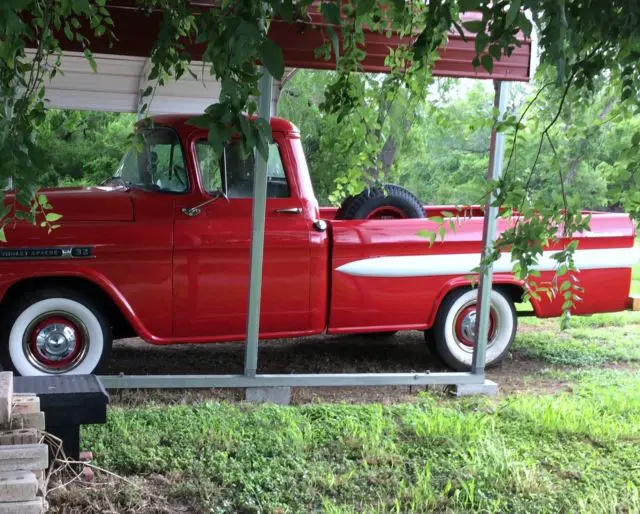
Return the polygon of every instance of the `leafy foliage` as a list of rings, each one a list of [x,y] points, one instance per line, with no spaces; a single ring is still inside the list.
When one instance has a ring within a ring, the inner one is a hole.
[[[119,114],[95,112],[53,110],[48,110],[44,122],[36,128],[36,136],[47,159],[47,167],[41,169],[37,181],[38,185],[44,187],[63,185],[80,185],[99,184],[113,175],[128,143],[132,132],[135,116],[128,114]]]
[[[271,134],[268,125],[246,118],[243,112],[255,113],[260,60],[277,79],[284,72],[283,54],[267,33],[274,16],[292,23],[316,7],[328,25],[319,56],[336,58],[335,79],[325,87],[322,110],[353,126],[366,145],[346,165],[346,178],[338,184],[340,194],[348,194],[350,185],[379,180],[378,157],[389,139],[380,113],[386,113],[399,95],[409,92],[415,96],[428,84],[430,70],[450,29],[475,34],[476,54],[472,64],[491,72],[494,61],[510,55],[519,44],[517,33],[531,34],[534,22],[540,34],[541,57],[560,92],[555,112],[540,133],[536,154],[527,177],[508,172],[498,184],[488,184],[507,213],[517,209],[524,220],[501,237],[487,263],[508,246],[517,259],[517,273],[525,278],[545,243],[587,228],[586,222],[566,199],[562,169],[557,169],[562,202],[537,202],[528,195],[546,144],[557,154],[550,136],[572,94],[587,102],[603,77],[614,78],[628,117],[639,113],[640,45],[636,32],[640,22],[640,4],[635,0],[541,0],[434,0],[424,3],[400,0],[324,1],[318,6],[309,0],[283,0],[223,2],[207,9],[179,0],[140,0],[142,9],[161,8],[164,17],[152,53],[149,79],[161,85],[190,71],[189,43],[203,44],[205,69],[221,83],[220,99],[192,122],[208,128],[210,143],[218,153],[234,131],[241,134],[245,153],[255,148],[264,153]],[[0,96],[3,106],[0,116],[0,156],[4,165],[0,178],[14,177],[18,202],[28,207],[28,219],[35,222],[38,205],[34,187],[45,162],[41,147],[33,140],[34,128],[44,121],[44,78],[54,76],[59,68],[60,36],[79,41],[93,66],[88,40],[79,30],[88,23],[95,37],[109,36],[112,22],[104,0],[63,0],[55,3],[38,0],[11,0],[3,2],[0,12]],[[370,109],[372,87],[357,74],[366,55],[365,27],[375,32],[410,37],[409,43],[391,50],[385,62],[391,72],[382,82],[377,111]],[[634,132],[622,167],[607,171],[620,182],[637,181],[639,156],[633,149],[640,139]],[[623,203],[638,206],[638,189],[620,191]],[[518,136],[519,124],[514,118],[494,121],[501,131],[511,125]],[[1,231],[13,218],[16,209],[3,208]],[[573,248],[566,246],[561,264],[570,268]],[[480,15],[462,22],[460,12],[476,11]],[[579,294],[572,289],[565,292],[572,302]],[[26,56],[26,47],[36,48],[34,56]],[[153,94],[153,86],[142,93],[145,98]],[[140,107],[143,115],[148,102]]]

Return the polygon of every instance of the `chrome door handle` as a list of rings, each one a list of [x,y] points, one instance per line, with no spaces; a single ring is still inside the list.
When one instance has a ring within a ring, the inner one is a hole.
[[[294,208],[289,208],[277,209],[273,211],[274,213],[281,214],[301,214],[302,212],[302,208],[296,207]]]

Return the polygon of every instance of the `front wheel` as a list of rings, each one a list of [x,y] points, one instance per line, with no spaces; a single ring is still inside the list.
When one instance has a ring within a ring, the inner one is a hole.
[[[438,312],[435,323],[431,331],[432,343],[435,350],[445,363],[456,370],[462,371],[471,369],[473,348],[475,344],[475,329],[477,294],[477,289],[460,289],[449,294],[443,301]],[[489,367],[497,364],[503,360],[515,338],[517,327],[517,319],[514,304],[500,291],[492,290],[489,329],[489,337],[486,349],[486,360],[485,365]]]
[[[49,290],[32,294],[16,305],[5,319],[1,357],[3,367],[24,376],[56,374],[90,374],[102,366],[108,357],[112,341],[111,330],[106,318],[98,308],[87,298],[73,291],[61,290]]]

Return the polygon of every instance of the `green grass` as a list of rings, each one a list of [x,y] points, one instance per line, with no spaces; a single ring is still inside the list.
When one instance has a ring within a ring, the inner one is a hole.
[[[640,375],[620,372],[582,372],[581,381],[572,394],[511,396],[498,401],[479,398],[460,401],[426,395],[414,404],[388,405],[311,405],[296,407],[258,406],[206,403],[192,406],[152,407],[130,409],[111,408],[107,425],[84,428],[83,439],[98,458],[98,464],[128,475],[170,474],[173,478],[166,494],[173,499],[188,499],[209,512],[416,512],[638,512],[640,508]]]
[[[640,362],[640,327],[633,325],[615,326],[611,325],[599,328],[587,327],[572,328],[565,331],[552,330],[524,331],[517,335],[514,351],[522,358],[541,360],[553,365],[572,366],[597,366],[605,364]]]
[[[536,382],[544,392],[558,382],[553,394],[517,393],[494,400],[483,398],[457,400],[441,395],[423,394],[417,402],[390,406],[321,404],[286,407],[206,402],[192,405],[153,405],[131,408],[111,407],[106,425],[83,427],[83,447],[93,450],[97,464],[129,477],[144,477],[145,490],[131,489],[125,482],[103,493],[93,489],[52,501],[54,508],[70,509],[73,504],[78,512],[123,511],[197,511],[217,513],[425,513],[430,512],[481,513],[640,513],[640,319],[640,313],[615,313],[573,318],[570,329],[560,332],[558,320],[524,320],[512,354],[517,361],[543,361],[538,371],[522,379],[524,384]],[[640,293],[640,266],[634,270],[633,288]]]

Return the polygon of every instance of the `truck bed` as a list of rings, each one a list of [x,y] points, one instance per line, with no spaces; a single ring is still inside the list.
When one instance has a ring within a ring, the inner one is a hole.
[[[447,293],[458,287],[469,286],[468,276],[480,261],[483,217],[475,216],[461,220],[455,231],[447,231],[444,241],[438,240],[431,247],[427,239],[418,235],[419,230],[437,230],[438,224],[427,219],[385,220],[330,220],[332,241],[329,331],[335,333],[408,329],[424,329],[431,326],[440,303]],[[579,242],[575,263],[581,270],[578,277],[584,290],[583,300],[576,305],[575,314],[622,311],[626,308],[631,278],[631,268],[639,259],[638,249],[634,249],[635,226],[627,214],[595,213],[592,218],[590,232],[575,237]],[[504,254],[494,267],[494,284],[501,284],[521,292],[522,284],[513,278],[511,258]],[[549,299],[545,297],[531,302],[537,315],[544,318],[561,315],[562,298]],[[553,278],[556,263],[548,257],[569,241],[561,241],[547,251],[539,263],[540,277],[535,280],[540,284]],[[424,208],[428,216],[435,216],[453,208],[441,206],[429,206]],[[498,220],[498,230],[502,231],[515,222],[514,218]],[[335,214],[333,210],[323,209],[322,213]]]

